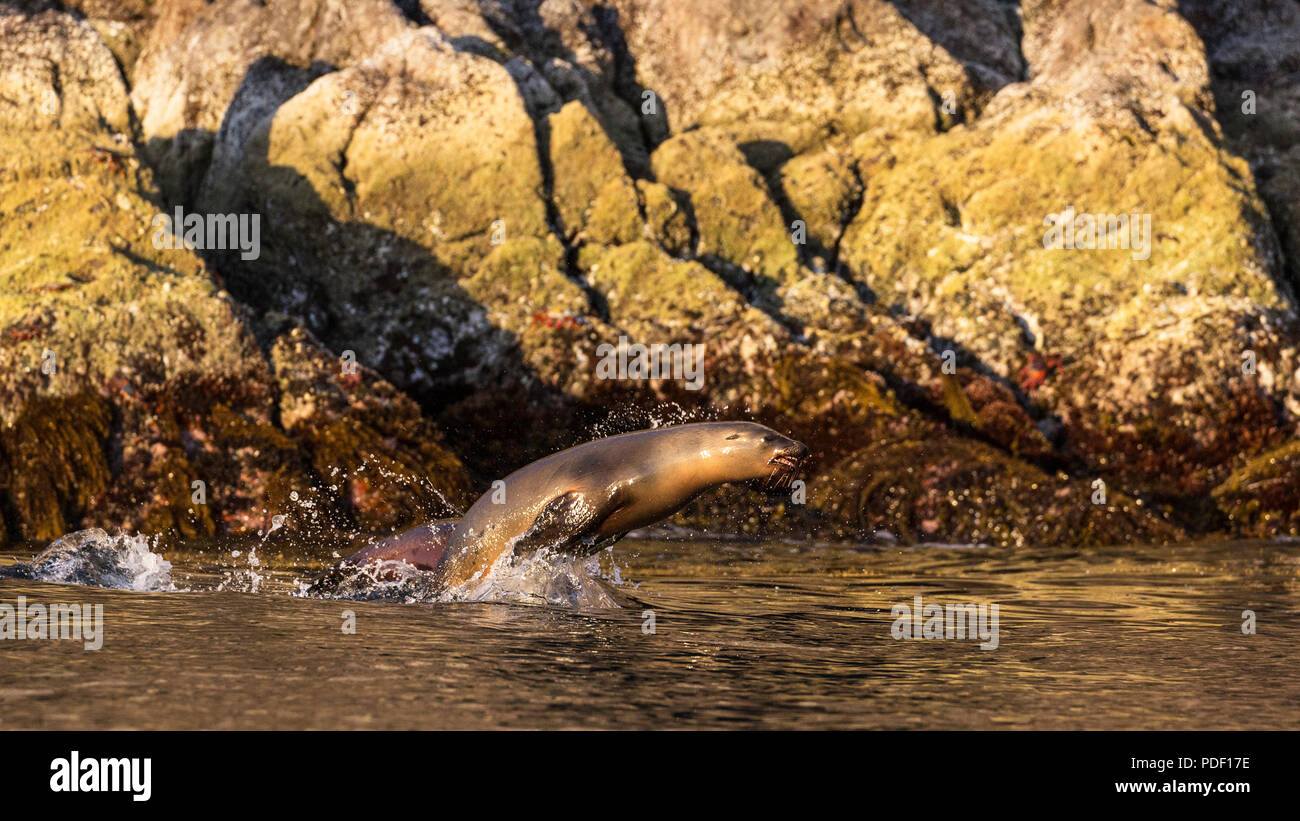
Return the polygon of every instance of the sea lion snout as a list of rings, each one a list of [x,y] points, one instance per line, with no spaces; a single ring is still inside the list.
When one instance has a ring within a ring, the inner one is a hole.
[[[701,430],[712,430],[725,435],[723,439],[726,446],[723,452],[731,454],[748,470],[758,469],[761,475],[766,476],[772,467],[783,473],[795,469],[811,453],[807,446],[768,427],[752,422],[719,423],[700,425]]]
[[[794,440],[789,440],[789,444],[780,450],[778,452],[774,459],[787,460],[792,460],[797,463],[802,461],[809,455],[810,451],[808,447],[802,443]]]
[[[769,429],[764,428],[765,433],[760,440],[764,449],[763,453],[766,457],[761,467],[761,472],[754,484],[758,489],[768,491],[780,491],[790,487],[798,470],[810,454],[810,449],[804,444]]]
[[[802,443],[779,434],[774,433],[764,437],[764,442],[773,448],[773,454],[768,460],[768,465],[792,470],[798,467],[809,455],[810,449]]]

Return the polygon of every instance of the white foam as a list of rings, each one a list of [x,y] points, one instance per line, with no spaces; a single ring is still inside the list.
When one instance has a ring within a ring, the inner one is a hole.
[[[597,557],[580,558],[560,555],[548,550],[541,550],[529,556],[519,557],[508,551],[480,578],[476,577],[460,589],[446,592],[439,597],[442,601],[461,601],[545,604],[581,608],[619,608],[619,603],[599,577],[600,569]]]
[[[55,583],[83,585],[145,592],[175,591],[171,576],[172,565],[159,554],[152,551],[148,536],[124,534],[112,536],[100,528],[92,528],[68,534],[54,541],[32,560],[30,567],[31,579]]]

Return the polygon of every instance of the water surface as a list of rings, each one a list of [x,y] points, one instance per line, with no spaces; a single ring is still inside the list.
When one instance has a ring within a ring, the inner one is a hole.
[[[256,567],[220,548],[168,554],[177,591],[148,593],[0,578],[0,601],[103,603],[103,649],[89,652],[77,641],[0,640],[0,728],[345,728],[1300,728],[1300,543],[1240,542],[1101,549],[936,547],[870,549],[854,545],[626,540],[601,560],[622,610],[477,603],[441,604],[303,599],[290,594],[319,566],[298,557],[260,553]],[[894,640],[891,608],[918,595],[933,603],[999,604],[999,647],[988,652],[972,640]],[[1242,610],[1256,612],[1257,635],[1242,634]],[[345,610],[355,614],[355,634],[344,634]],[[0,554],[0,564],[31,556]]]

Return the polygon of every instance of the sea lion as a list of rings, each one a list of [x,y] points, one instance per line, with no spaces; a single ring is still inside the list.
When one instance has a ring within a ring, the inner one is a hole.
[[[355,586],[359,580],[363,587],[378,582],[399,582],[406,571],[400,564],[409,565],[418,570],[430,571],[435,570],[459,519],[434,521],[377,541],[331,567],[314,579],[306,594],[311,596],[336,595],[349,586]]]
[[[349,565],[360,565],[383,561],[405,561],[420,569],[435,569],[459,520],[436,520],[426,525],[418,526],[370,545],[345,560]]]
[[[331,570],[383,561],[404,561],[422,569],[434,571],[440,590],[456,589],[488,571],[508,550],[518,554],[543,548],[578,555],[590,555],[624,537],[628,532],[666,518],[707,489],[728,482],[755,482],[768,491],[789,487],[795,472],[808,453],[808,447],[765,426],[747,422],[704,422],[640,431],[592,441],[535,461],[506,477],[501,484],[480,498],[458,522],[439,522],[415,528],[366,548]]]

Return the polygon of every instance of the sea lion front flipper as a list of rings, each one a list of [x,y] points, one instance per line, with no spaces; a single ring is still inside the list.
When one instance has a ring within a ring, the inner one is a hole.
[[[528,529],[514,544],[516,554],[548,547],[562,553],[574,553],[578,546],[591,540],[601,524],[618,505],[618,491],[594,494],[588,491],[571,491],[554,498],[544,506]]]

